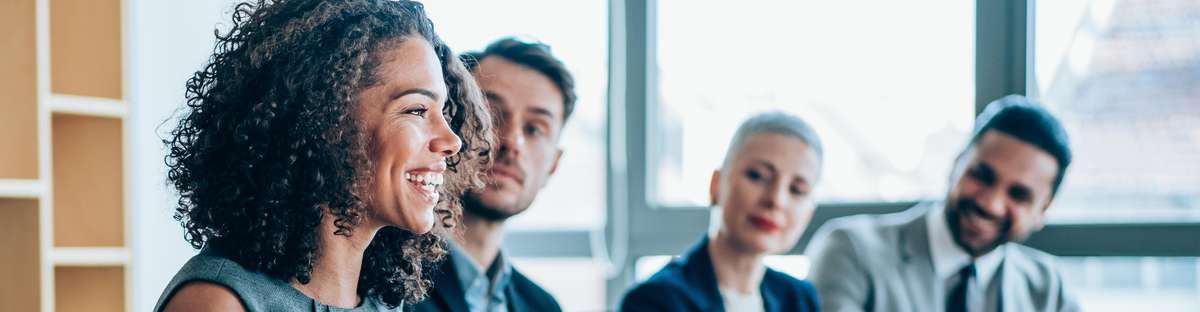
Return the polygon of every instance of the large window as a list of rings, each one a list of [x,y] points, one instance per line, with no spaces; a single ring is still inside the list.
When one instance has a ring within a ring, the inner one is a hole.
[[[1047,105],[1062,118],[1072,140],[1075,160],[1051,212],[1053,220],[1081,223],[1112,222],[1175,222],[1200,220],[1200,43],[1199,2],[1191,0],[1149,1],[1109,0],[1058,0],[1037,2],[1034,26],[1034,86]],[[1200,304],[1200,263],[1193,257],[1083,257],[1061,259],[1070,282],[1087,311],[1128,311],[1153,304],[1155,311],[1194,311]],[[1174,237],[1142,237],[1147,243],[1169,241]]]
[[[1061,217],[1086,221],[1127,220],[1200,220],[1200,41],[1199,2],[1190,0],[1128,1],[1055,0],[1037,2],[1035,67],[1037,87],[1045,101],[1063,120],[1071,137],[1076,157],[1053,212]]]
[[[514,266],[521,267],[522,273],[541,286],[555,298],[561,304],[565,311],[604,311],[606,306],[605,297],[606,265],[589,258],[513,258]]]
[[[826,145],[825,171],[818,194],[822,207],[810,229],[827,219],[854,213],[895,212],[909,207],[904,202],[943,197],[953,157],[961,151],[980,105],[1005,94],[1022,93],[1041,98],[1062,118],[1073,141],[1076,159],[1051,212],[1050,224],[1027,244],[1058,255],[1068,282],[1088,310],[1124,310],[1154,302],[1157,309],[1186,309],[1200,304],[1200,249],[1190,240],[1200,216],[1200,82],[1200,5],[1188,0],[869,1],[865,0],[814,2],[752,0],[737,2],[667,0],[520,1],[431,1],[427,4],[440,32],[457,51],[476,50],[500,36],[514,35],[549,43],[578,77],[580,104],[562,139],[566,150],[560,170],[529,212],[513,219],[516,264],[555,294],[569,311],[613,308],[625,290],[689,247],[708,224],[708,210],[654,208],[706,206],[709,173],[719,166],[736,125],[753,113],[776,110],[797,114],[813,124]],[[794,253],[770,258],[770,265],[801,278],[807,275],[807,259]]]
[[[1059,265],[1063,269],[1065,281],[1078,298],[1084,311],[1131,311],[1152,305],[1154,311],[1194,311],[1200,304],[1200,259],[1192,257],[1072,257],[1059,259]]]
[[[733,3],[710,1],[657,0],[657,117],[651,124],[650,176],[657,202],[669,206],[693,206],[707,204],[710,173],[719,166],[737,124],[754,113],[776,110],[797,114],[811,123],[825,144],[824,176],[818,193],[824,201],[890,201],[932,198],[944,190],[953,156],[962,148],[973,120],[974,74],[974,6],[972,1],[834,1],[812,2],[756,0]]]

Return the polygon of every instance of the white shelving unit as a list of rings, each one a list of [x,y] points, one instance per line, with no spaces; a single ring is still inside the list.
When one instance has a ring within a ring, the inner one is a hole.
[[[123,119],[128,113],[128,106],[123,101],[111,99],[95,97],[55,94],[51,94],[49,101],[50,111],[55,114],[68,114],[86,116],[110,118]]]
[[[127,311],[129,299],[131,251],[128,244],[127,125],[131,104],[127,100],[128,26],[125,0],[4,0],[0,6],[0,42],[7,44],[0,52],[0,160],[0,246],[5,246],[0,258],[0,311]]]
[[[127,248],[119,247],[57,247],[54,251],[52,261],[56,267],[118,267],[127,265],[130,260],[130,254]]]
[[[36,199],[41,197],[45,192],[45,188],[44,184],[37,180],[19,179],[0,179],[0,199],[8,198],[11,199]]]

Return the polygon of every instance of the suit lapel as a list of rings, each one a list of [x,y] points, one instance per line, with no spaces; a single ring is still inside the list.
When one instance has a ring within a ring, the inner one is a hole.
[[[996,277],[1001,278],[1000,299],[1002,311],[1024,311],[1032,309],[1031,301],[1028,292],[1025,287],[1029,286],[1024,284],[1024,279],[1020,271],[1016,266],[1016,261],[1020,261],[1020,256],[1015,248],[1009,248],[1009,243],[1000,248],[1008,248],[1005,252],[1005,258],[1002,263],[999,274]]]
[[[508,311],[535,311],[526,299],[517,290],[519,283],[525,283],[526,278],[514,269],[512,272],[511,280],[505,290],[508,304]]]
[[[441,264],[439,274],[435,274],[434,282],[433,295],[438,301],[438,305],[452,312],[468,312],[465,300],[465,294],[458,278],[454,263],[453,258],[448,256]]]
[[[762,281],[759,291],[763,301],[766,312],[782,311],[780,304],[780,300],[774,291],[771,280],[767,277],[773,273],[770,268],[767,268]]]
[[[903,285],[909,297],[909,307],[930,307],[940,311],[943,305],[937,301],[934,290],[938,284],[937,275],[933,268],[930,249],[927,223],[926,218],[928,213],[933,210],[926,206],[923,213],[920,213],[914,218],[901,226],[899,238],[901,246],[901,261],[904,265],[901,271]]]
[[[700,311],[723,311],[724,308],[718,288],[715,272],[707,246],[709,238],[706,236],[686,254],[682,269],[685,279],[689,282],[691,287],[685,289],[691,300],[697,304]]]

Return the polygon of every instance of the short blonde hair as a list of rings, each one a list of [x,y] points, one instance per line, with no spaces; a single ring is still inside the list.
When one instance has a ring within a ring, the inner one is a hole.
[[[806,143],[817,155],[819,164],[823,159],[823,149],[821,141],[817,134],[807,122],[796,116],[786,113],[777,111],[756,114],[741,123],[735,133],[727,150],[722,165],[722,169],[728,166],[735,154],[750,136],[761,133],[772,133],[792,136]]]

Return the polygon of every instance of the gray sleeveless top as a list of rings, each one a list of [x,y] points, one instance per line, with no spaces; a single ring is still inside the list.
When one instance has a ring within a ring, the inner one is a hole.
[[[168,284],[156,304],[155,311],[161,311],[172,296],[185,284],[195,281],[205,281],[225,286],[233,291],[247,311],[312,311],[316,312],[337,311],[401,311],[402,307],[390,309],[372,295],[364,298],[360,306],[352,309],[345,309],[325,305],[303,294],[285,282],[260,273],[247,270],[237,263],[221,256],[205,248],[201,253],[193,257],[185,264]]]

